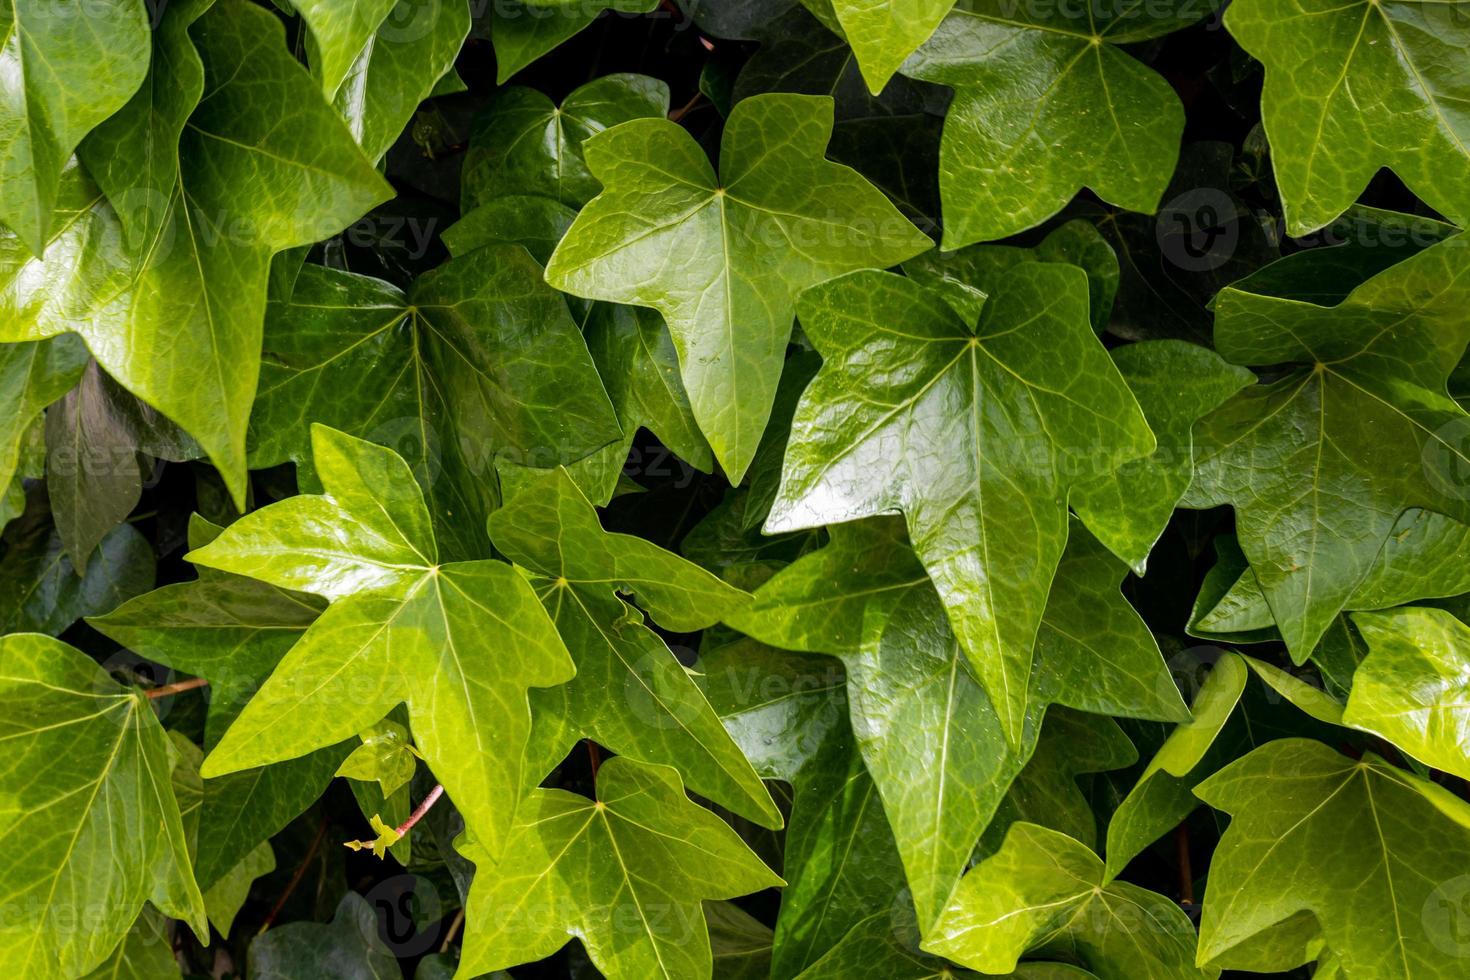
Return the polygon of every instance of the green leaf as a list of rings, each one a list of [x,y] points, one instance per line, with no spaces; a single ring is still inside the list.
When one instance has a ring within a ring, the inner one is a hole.
[[[1393,767],[1371,754],[1355,762],[1310,739],[1283,739],[1262,746],[1202,783],[1195,792],[1207,803],[1233,817],[1214,854],[1200,935],[1199,960],[1206,964],[1297,913],[1311,911],[1345,975],[1384,978],[1451,978],[1462,973],[1456,955],[1445,955],[1460,945],[1453,917],[1461,884],[1455,879],[1470,854],[1470,807],[1442,788]]]
[[[115,527],[103,537],[84,574],[75,569],[43,503],[44,493],[34,492],[25,513],[6,528],[0,546],[4,572],[0,576],[0,632],[42,631],[59,635],[78,620],[112,608],[148,590],[154,584],[155,564],[153,550],[147,539],[129,524]]]
[[[376,782],[386,797],[408,784],[414,775],[418,754],[411,742],[407,729],[391,719],[385,719],[360,733],[361,743],[348,756],[338,768],[336,775],[359,781]]]
[[[1075,482],[1155,449],[1143,415],[1087,323],[1087,278],[1080,270],[1058,264],[1032,263],[1013,268],[1007,289],[986,303],[977,323],[956,313],[942,292],[887,273],[858,272],[810,289],[800,300],[801,323],[824,357],[824,365],[803,396],[794,420],[781,487],[766,526],[768,533],[842,522],[894,510],[904,511],[913,545],[939,592],[959,638],[1013,745],[1019,742],[1034,644],[1052,579],[1067,539],[1067,492]],[[972,293],[960,305],[973,308]]]
[[[334,95],[363,50],[373,40],[378,29],[395,5],[397,0],[363,0],[350,4],[335,3],[330,0],[289,0],[309,29],[308,54],[313,67],[313,75],[319,79],[324,92],[329,99]]]
[[[428,495],[440,547],[454,560],[477,558],[486,553],[485,520],[499,502],[494,476],[497,459],[543,468],[573,462],[621,436],[621,429],[582,339],[561,297],[542,281],[540,266],[518,245],[495,244],[476,249],[421,277],[406,296],[387,282],[310,265],[303,268],[290,299],[269,305],[261,392],[252,416],[252,466],[267,466],[290,460],[303,468],[312,463],[310,424],[320,423],[401,452]]]
[[[21,463],[23,445],[30,427],[48,406],[67,393],[79,381],[88,362],[85,348],[72,336],[62,336],[54,339],[23,343],[0,343],[0,483],[9,484],[16,475]]]
[[[297,922],[276,927],[254,938],[249,947],[250,980],[332,980],[349,977],[359,980],[401,980],[402,972],[394,953],[379,936],[377,910],[359,895],[349,891],[341,898],[331,923]]]
[[[1210,772],[1197,770],[1234,711],[1246,685],[1248,674],[1242,657],[1224,652],[1215,662],[1194,699],[1191,718],[1175,727],[1114,813],[1107,829],[1106,852],[1106,872],[1109,879],[1115,878],[1133,858],[1192,812],[1198,804],[1191,791]]]
[[[1011,828],[1001,849],[967,874],[952,897],[936,932],[922,944],[925,949],[987,974],[1012,971],[1023,954],[1067,956],[1101,980],[1180,980],[1215,976],[1217,971],[1194,968],[1195,929],[1178,906],[1161,895],[1128,883],[1107,880],[1102,861],[1085,846],[1062,833],[1032,824],[1018,823]]]
[[[1446,381],[1470,337],[1461,312],[1470,297],[1470,268],[1463,260],[1464,241],[1457,237],[1433,246],[1369,279],[1333,308],[1227,290],[1217,299],[1216,344],[1224,358],[1238,364],[1277,365],[1272,381],[1244,389],[1196,425],[1196,476],[1185,502],[1190,506],[1234,505],[1239,539],[1294,660],[1302,663],[1368,572],[1405,511],[1417,506],[1470,522],[1470,501],[1456,475],[1466,462],[1458,436],[1467,414],[1445,393]]]
[[[1182,341],[1158,340],[1124,345],[1112,351],[1113,360],[1139,403],[1159,445],[1151,456],[1122,464],[1113,474],[1099,476],[1074,488],[1069,502],[1093,533],[1141,577],[1146,571],[1147,557],[1164,530],[1175,507],[1189,487],[1193,473],[1193,424],[1255,379],[1247,369],[1226,363],[1211,350]]]
[[[236,916],[246,900],[255,880],[268,874],[276,869],[276,860],[269,841],[262,841],[223,876],[204,892],[203,898],[209,921],[222,936],[228,937]]]
[[[1354,202],[1381,168],[1390,167],[1415,195],[1460,225],[1470,218],[1470,129],[1456,108],[1468,94],[1462,74],[1449,68],[1470,50],[1470,27],[1453,5],[1367,2],[1342,6],[1323,0],[1249,0],[1231,6],[1224,23],[1243,48],[1266,65],[1261,109],[1289,234],[1301,237],[1330,223]],[[1355,94],[1366,85],[1380,96],[1362,100]]]
[[[150,906],[145,906],[123,940],[101,965],[85,976],[84,980],[177,980],[182,974],[174,955],[168,920]]]
[[[492,874],[477,874],[471,889],[459,976],[473,976],[550,956],[574,937],[581,941],[598,970],[610,980],[639,980],[651,976],[710,976],[711,952],[701,900],[732,898],[782,884],[722,820],[688,800],[674,771],[621,758],[607,760],[598,772],[596,801],[561,790],[535,790],[523,805],[504,855]],[[490,856],[477,844],[466,849],[466,856],[482,865]]]
[[[522,758],[531,725],[527,688],[565,683],[575,671],[571,659],[529,584],[506,563],[490,560],[441,564],[424,496],[404,460],[388,450],[322,426],[314,426],[312,452],[326,494],[292,497],[245,516],[189,558],[199,564],[322,596],[332,603],[290,650],[204,761],[206,778],[298,757],[358,733],[406,701],[416,745],[461,810],[481,847],[498,854],[510,827],[526,776]]]
[[[62,170],[84,135],[124,105],[144,81],[148,66],[148,13],[142,0],[108,0],[88,5],[84,11],[48,0],[17,0],[0,11],[0,31],[5,36],[0,56],[6,66],[3,107],[0,112],[0,143],[4,148],[0,177],[0,222],[12,230],[30,253],[39,256],[49,240]]]
[[[693,791],[769,827],[781,827],[782,817],[763,785],[686,670],[655,632],[644,624],[644,611],[658,625],[675,632],[690,632],[710,625],[735,611],[748,597],[713,575],[641,538],[603,531],[594,508],[563,470],[546,473],[522,470],[502,473],[513,488],[507,504],[490,517],[490,533],[498,550],[531,574],[531,585],[547,609],[578,666],[576,677],[563,686],[532,696],[537,731],[528,754],[534,777],[548,773],[583,736],[637,761],[672,766]]]
[[[246,426],[257,383],[266,282],[273,253],[332,235],[391,192],[284,45],[282,25],[271,13],[241,0],[221,0],[178,36],[170,57],[202,60],[203,70],[190,84],[206,95],[190,115],[177,145],[158,150],[179,154],[179,179],[161,196],[146,190],[126,206],[154,208],[164,217],[140,248],[129,248],[118,213],[76,167],[64,177],[47,259],[31,258],[19,241],[0,239],[0,340],[33,340],[69,331],[79,332],[102,367],[125,387],[194,435],[220,469],[237,506],[244,502]],[[140,130],[126,153],[144,154],[150,137]]]
[[[1072,9],[1052,6],[1018,9],[1002,0],[967,0],[945,18],[930,40],[903,65],[905,74],[955,88],[955,98],[946,116],[939,171],[945,221],[944,248],[953,249],[978,241],[1000,239],[1042,223],[1087,186],[1105,200],[1130,211],[1155,212],[1174,168],[1184,127],[1183,108],[1169,83],[1118,47],[1162,36],[1203,17],[1209,9],[1187,0],[1174,0],[1149,7],[1086,8],[1087,25],[1080,23]]]
[[[0,864],[0,885],[13,909],[0,924],[0,966],[9,976],[80,975],[96,968],[123,939],[148,899],[169,917],[186,919],[203,942],[208,934],[202,897],[194,879],[178,805],[170,782],[167,740],[145,697],[119,685],[89,657],[61,642],[35,633],[0,637],[0,661],[6,665],[0,693],[9,708],[0,719],[0,740],[6,747],[0,778],[0,819],[12,840]]]
[[[1444,610],[1411,607],[1382,613],[1358,613],[1352,617],[1369,645],[1369,655],[1354,672],[1351,693],[1342,719],[1347,725],[1379,735],[1424,764],[1470,780],[1470,742],[1466,736],[1470,666],[1470,628]]]
[[[725,980],[765,980],[769,977],[773,936],[770,928],[731,902],[705,902],[704,910],[709,931],[713,964],[713,974]]]
[[[876,3],[865,0],[830,0],[831,9],[855,55],[870,90],[875,95],[882,91],[893,75],[912,53],[927,41],[955,5],[956,0],[891,0]]]
[[[547,280],[557,288],[581,297],[655,307],[667,320],[696,419],[733,484],[740,481],[755,452],[770,413],[788,339],[796,294],[808,285],[854,269],[895,264],[924,250],[932,244],[856,172],[822,158],[833,122],[831,99],[772,93],[747,99],[736,106],[724,130],[718,179],[703,150],[684,130],[665,120],[634,120],[597,135],[584,144],[588,169],[605,187],[581,212],[547,265]]]
[[[659,0],[501,0],[489,7],[492,23],[491,37],[496,55],[497,84],[502,84],[515,74],[586,28],[605,10],[627,13],[643,13],[655,8]]]
[[[359,48],[331,100],[366,155],[375,161],[383,157],[400,135],[422,101],[441,93],[440,85],[453,77],[453,66],[470,28],[470,4],[462,0],[390,0],[388,13],[364,45]],[[345,5],[313,0],[313,6],[341,8]]]
[[[461,208],[465,213],[502,195],[529,195],[550,198],[576,210],[596,195],[602,186],[588,170],[582,147],[587,139],[618,124],[641,118],[663,119],[669,112],[669,90],[666,82],[639,74],[614,74],[601,77],[572,91],[559,106],[535,88],[511,87],[500,90],[487,108],[474,121],[461,175]]]

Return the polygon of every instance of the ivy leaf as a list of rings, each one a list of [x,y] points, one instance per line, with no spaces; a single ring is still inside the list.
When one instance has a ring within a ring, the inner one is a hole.
[[[439,86],[454,76],[454,62],[471,28],[470,5],[463,0],[396,0],[365,44],[360,47],[331,99],[367,157],[376,161],[385,155],[423,101],[440,92]],[[339,8],[343,5],[313,0],[313,6]]]
[[[0,925],[0,966],[11,976],[82,975],[99,965],[123,939],[148,899],[169,917],[185,919],[204,943],[208,934],[202,897],[195,883],[179,809],[170,781],[167,739],[144,696],[119,685],[88,656],[62,642],[37,634],[15,634],[0,638],[0,661],[6,665],[0,692],[9,708],[0,720],[0,740],[6,744],[6,764],[0,774],[0,818],[15,841],[0,862],[0,884],[13,908]],[[87,929],[57,914],[68,909],[87,912]],[[72,759],[74,764],[58,766],[57,759]]]
[[[1159,444],[1152,455],[1122,464],[1114,473],[1097,477],[1074,488],[1069,502],[1093,533],[1140,576],[1145,573],[1148,555],[1164,530],[1176,506],[1189,487],[1193,474],[1193,426],[1197,421],[1254,380],[1249,370],[1227,363],[1211,350],[1182,341],[1160,340],[1123,345],[1112,352],[1113,360],[1137,400]]]
[[[1470,130],[1455,107],[1466,97],[1462,78],[1445,68],[1470,52],[1470,27],[1452,4],[1440,8],[1395,2],[1339,6],[1325,0],[1252,0],[1232,6],[1224,21],[1234,38],[1266,67],[1261,109],[1290,236],[1304,236],[1329,224],[1354,203],[1380,169],[1388,166],[1421,199],[1462,226],[1470,217]],[[1363,100],[1355,94],[1366,85],[1385,96]]]
[[[142,0],[104,0],[82,12],[44,0],[16,0],[0,12],[0,29],[5,39],[0,58],[6,66],[3,105],[0,115],[0,145],[5,146],[0,173],[0,222],[12,230],[31,253],[40,256],[55,222],[52,214],[61,174],[70,156],[86,134],[124,105],[143,82],[148,68],[148,13]]]
[[[23,446],[29,428],[48,406],[67,393],[80,379],[88,361],[84,346],[73,336],[64,335],[53,339],[20,343],[0,343],[0,484],[9,484],[19,470]]]
[[[503,856],[492,874],[478,874],[471,886],[459,976],[474,976],[550,956],[574,937],[581,941],[598,970],[611,980],[655,976],[709,976],[713,965],[701,900],[728,899],[782,884],[725,823],[689,800],[673,770],[618,757],[603,763],[598,774],[596,801],[561,790],[535,790],[522,806]],[[481,867],[490,857],[478,843],[464,850]]]
[[[974,242],[1000,239],[1035,226],[1060,210],[1084,186],[1128,211],[1155,212],[1176,163],[1184,124],[1183,106],[1167,81],[1117,47],[1159,37],[1199,19],[1207,11],[1189,0],[1175,0],[1144,10],[1125,5],[1105,11],[1089,8],[1085,27],[1069,11],[1053,7],[1019,10],[1002,0],[967,0],[945,18],[931,38],[904,64],[904,74],[953,87],[956,94],[945,121],[939,173],[945,220],[944,247],[951,250]]]
[[[182,974],[173,952],[168,919],[150,906],[145,906],[123,940],[101,965],[82,980],[177,980]]]
[[[558,106],[538,90],[515,86],[500,90],[487,108],[474,120],[461,176],[461,208],[466,213],[496,197],[516,195],[546,196],[576,210],[596,195],[602,187],[586,167],[582,145],[588,138],[618,124],[641,118],[663,119],[669,112],[669,90],[666,82],[643,75],[612,73],[573,90]]]
[[[263,467],[290,460],[302,467],[312,463],[309,424],[318,422],[401,451],[429,496],[440,546],[456,560],[486,554],[485,520],[499,502],[493,474],[496,458],[542,467],[572,462],[621,437],[621,429],[586,347],[560,296],[542,281],[540,266],[518,245],[491,244],[454,259],[417,280],[407,296],[383,281],[310,265],[303,268],[290,299],[269,304],[261,391],[252,416],[252,465]]]
[[[220,934],[228,939],[234,920],[247,899],[253,883],[276,869],[276,860],[269,841],[262,841],[222,877],[205,891],[203,897],[209,921]]]
[[[658,0],[502,0],[490,6],[492,22],[491,37],[496,54],[497,84],[503,84],[512,76],[587,27],[605,10],[631,14],[648,12],[657,6]]]
[[[988,974],[1011,972],[1022,954],[1060,955],[1077,962],[1101,980],[1181,980],[1216,976],[1218,971],[1194,968],[1195,929],[1177,905],[1163,896],[1128,883],[1106,880],[1102,861],[1085,846],[1062,833],[1026,822],[1013,825],[999,851],[975,867],[958,885],[935,932],[924,943],[922,948]]]
[[[710,935],[714,975],[726,980],[766,980],[770,975],[772,941],[772,929],[731,902],[705,902],[705,913]]]
[[[890,908],[902,884],[902,864],[873,782],[866,772],[850,729],[843,668],[830,658],[792,654],[743,638],[701,653],[698,665],[707,695],[733,737],[763,778],[787,781],[793,792],[782,857],[783,874],[787,880],[774,933],[770,976],[795,976],[838,942],[847,930],[877,907]]]
[[[89,625],[145,658],[210,681],[209,709],[205,726],[205,747],[213,747],[279,661],[326,607],[316,596],[279,589],[262,582],[201,567],[198,580],[167,585],[112,608],[107,614],[88,618]],[[210,890],[254,849],[287,825],[323,793],[345,750],[325,749],[305,757],[205,781],[195,862],[200,886]],[[189,527],[189,546],[201,549],[224,531],[194,514]]]
[[[1417,506],[1470,522],[1470,503],[1454,475],[1467,461],[1455,435],[1467,414],[1449,398],[1444,385],[1470,338],[1461,313],[1470,296],[1470,268],[1463,260],[1464,241],[1457,237],[1433,246],[1371,278],[1336,306],[1327,307],[1225,289],[1217,300],[1216,346],[1234,364],[1281,365],[1271,382],[1243,390],[1196,425],[1196,476],[1185,502],[1190,506],[1234,505],[1239,539],[1294,660],[1303,662],[1369,570],[1404,512]]]
[[[127,247],[117,211],[75,167],[63,180],[48,259],[30,258],[15,240],[0,240],[0,340],[31,340],[75,330],[110,376],[191,433],[218,466],[237,505],[244,502],[246,425],[257,382],[265,290],[273,253],[328,237],[391,193],[285,46],[282,25],[272,13],[240,0],[220,0],[180,35],[170,56],[202,61],[203,69],[188,84],[207,94],[194,109],[176,147],[180,176],[165,196],[143,191],[130,206],[156,208],[164,215],[154,235],[137,249]],[[147,145],[130,145],[127,154],[147,153]]]
[[[358,894],[349,891],[342,897],[330,924],[299,922],[278,926],[257,936],[249,945],[250,980],[327,980],[348,976],[365,980],[400,980],[402,972],[394,953],[379,936],[378,911]]]
[[[770,413],[790,332],[795,296],[805,286],[854,269],[895,264],[932,245],[880,193],[854,171],[822,158],[834,122],[831,99],[772,93],[740,101],[725,125],[718,179],[702,149],[686,132],[667,120],[635,119],[591,138],[583,145],[588,169],[605,187],[581,212],[547,264],[547,280],[559,289],[586,298],[655,307],[668,322],[696,419],[732,482],[738,485],[755,452]]]
[[[898,509],[904,513],[915,549],[944,602],[957,635],[995,708],[1009,743],[1019,744],[1036,635],[1054,574],[1067,540],[1067,492],[1077,480],[1154,451],[1154,440],[1141,411],[1088,325],[1086,275],[1072,266],[1032,262],[1012,269],[1008,288],[986,303],[976,322],[949,306],[948,295],[892,274],[860,271],[812,288],[800,298],[801,322],[825,361],[796,409],[780,491],[765,526],[768,533],[838,523]],[[960,305],[973,309],[972,293]]]
[[[1209,890],[1200,931],[1199,960],[1206,964],[1299,912],[1312,912],[1345,975],[1387,978],[1448,978],[1460,975],[1456,959],[1443,953],[1443,943],[1457,943],[1452,917],[1455,877],[1470,855],[1470,807],[1444,789],[1391,766],[1370,754],[1355,762],[1310,739],[1283,739],[1264,745],[1202,783],[1195,793],[1207,803],[1233,817],[1212,858]]]
[[[105,611],[148,590],[155,582],[155,557],[149,541],[131,525],[118,525],[104,535],[84,574],[75,568],[45,504],[45,491],[38,489],[29,494],[26,511],[6,529],[0,545],[4,571],[0,578],[0,632],[43,631],[58,635],[81,618]]]
[[[870,91],[875,95],[883,90],[893,75],[912,53],[927,41],[955,5],[956,0],[891,0],[874,4],[865,0],[830,0],[830,7],[856,57]]]
[[[334,3],[330,0],[289,0],[309,29],[307,48],[314,75],[319,79],[328,99],[334,95],[362,51],[370,42],[398,0],[365,0],[352,4]]]
[[[346,739],[382,719],[397,703],[408,702],[411,728],[425,759],[462,810],[480,846],[495,854],[504,842],[524,780],[522,755],[531,727],[527,688],[563,683],[573,675],[573,664],[530,586],[507,564],[492,560],[441,564],[427,506],[407,464],[393,452],[322,426],[313,427],[313,457],[326,494],[292,497],[245,516],[188,558],[198,564],[250,576],[279,587],[311,592],[332,602],[288,653],[204,761],[206,778],[294,758]]]
[[[507,504],[490,517],[490,532],[497,550],[531,574],[531,584],[546,607],[577,664],[577,674],[568,684],[532,696],[538,730],[528,754],[535,776],[551,771],[581,737],[589,737],[623,757],[675,767],[691,790],[766,826],[779,827],[783,821],[772,799],[682,664],[643,620],[644,613],[620,594],[632,595],[653,621],[674,632],[690,632],[707,627],[736,609],[749,598],[715,576],[641,538],[604,532],[594,509],[563,469],[545,474],[524,470],[503,474],[515,488]]]
[[[1470,662],[1470,628],[1445,610],[1412,607],[1380,613],[1357,613],[1352,617],[1368,644],[1370,653],[1354,673],[1350,696],[1342,719],[1347,725],[1379,735],[1424,764],[1470,780],[1470,756],[1465,735],[1467,703],[1467,666]]]

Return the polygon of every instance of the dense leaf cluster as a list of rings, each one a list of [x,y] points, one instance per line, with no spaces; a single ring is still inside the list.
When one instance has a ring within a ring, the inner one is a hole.
[[[484,976],[814,980],[996,975],[1028,980],[1209,980],[1238,971],[1327,980],[1449,980],[1470,975],[1470,420],[1470,0],[1064,0],[12,0],[0,23],[0,825],[0,975],[7,977],[467,978]]]

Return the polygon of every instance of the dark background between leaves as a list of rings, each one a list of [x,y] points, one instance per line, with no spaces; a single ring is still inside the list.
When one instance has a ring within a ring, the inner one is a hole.
[[[1208,343],[1206,301],[1219,287],[1280,255],[1318,243],[1282,239],[1280,211],[1258,127],[1261,71],[1220,26],[1218,17],[1128,51],[1167,78],[1186,106],[1185,154],[1160,216],[1132,219],[1154,231],[1152,249],[1138,259],[1144,293],[1159,298],[1153,315],[1133,318],[1129,338],[1176,335]],[[225,950],[238,970],[245,962],[245,948],[294,876],[302,875],[275,921],[328,921],[346,889],[365,895],[378,913],[381,933],[410,977],[422,956],[439,950],[458,905],[451,864],[441,859],[458,819],[446,803],[435,810],[414,837],[414,868],[345,851],[339,843],[368,833],[359,808],[342,780],[335,780],[321,800],[273,839],[278,870],[256,882]],[[541,90],[557,102],[590,79],[614,72],[639,72],[667,81],[680,122],[708,149],[717,148],[723,119],[719,103],[761,44],[714,33],[758,37],[809,17],[794,0],[724,0],[719,8],[689,0],[680,8],[667,1],[650,15],[604,14],[594,25],[510,80]],[[469,91],[425,103],[388,157],[388,175],[399,195],[342,235],[314,248],[311,260],[404,284],[448,257],[437,235],[457,218],[458,176],[471,120],[495,92],[495,57],[488,35],[488,4],[471,3],[477,21],[456,65]],[[648,492],[616,498],[603,515],[609,529],[635,533],[673,550],[730,489],[722,476],[701,474],[677,460],[642,431],[625,472]],[[1179,511],[1150,557],[1147,577],[1127,579],[1124,590],[1158,636],[1166,658],[1191,642],[1183,630],[1201,579],[1215,560],[1210,540],[1231,528],[1231,513],[1224,508],[1205,512]],[[188,517],[195,509],[221,524],[232,515],[224,489],[207,464],[158,464],[131,521],[153,544],[160,557],[159,585],[193,577],[182,557]],[[831,154],[913,206],[909,216],[930,232],[938,226],[935,174],[939,116],[893,116],[886,125],[911,137],[905,170],[916,181],[896,189],[882,156],[861,143],[834,145]],[[1082,778],[1102,814],[1117,805],[1167,731],[1162,724],[1123,722],[1142,759],[1134,769]],[[1168,896],[1181,896],[1181,868],[1175,839],[1167,838],[1135,860],[1123,877]],[[1197,900],[1225,817],[1200,807],[1190,819],[1187,845]],[[517,977],[596,976],[575,942],[545,961],[511,971]],[[1237,200],[1239,218],[1168,208],[1168,201],[1198,187],[1222,191]],[[251,494],[255,506],[296,492],[290,466],[252,473]],[[167,725],[197,734],[203,727],[203,696],[189,693],[166,702]],[[1391,175],[1383,172],[1361,202],[1398,210],[1423,210]],[[579,748],[547,783],[590,794],[590,762]],[[117,648],[81,622],[62,637],[105,661]],[[1084,192],[1065,212],[1016,243],[1028,244],[1068,217],[1110,210]],[[198,975],[209,975],[221,949],[202,950],[181,930],[185,956]],[[1186,272],[1175,260],[1181,250],[1221,253],[1219,267],[1204,273]],[[770,891],[737,902],[766,923],[774,922],[779,897]],[[836,87],[838,118],[863,109],[843,102],[864,99],[856,83]],[[671,646],[692,663],[700,638],[665,635]],[[832,79],[815,72],[797,78],[804,91],[830,92]],[[1187,172],[1191,159],[1208,159],[1218,169],[1206,179]],[[433,782],[421,766],[412,797],[419,800]],[[946,92],[936,87],[927,102],[942,110]],[[431,230],[426,249],[408,229]],[[300,24],[288,25],[299,46]]]

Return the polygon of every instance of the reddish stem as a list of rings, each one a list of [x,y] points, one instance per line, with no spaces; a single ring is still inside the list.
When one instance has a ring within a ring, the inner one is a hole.
[[[434,805],[442,795],[444,791],[442,784],[436,784],[410,815],[407,820],[396,828],[395,832],[400,838],[408,833]]]
[[[589,739],[583,739],[587,749],[590,762],[591,774],[594,781],[596,780],[600,764],[600,753],[595,742]]]
[[[145,692],[148,699],[156,699],[206,686],[210,683],[206,678],[197,677],[187,680],[173,683],[150,689]]]

